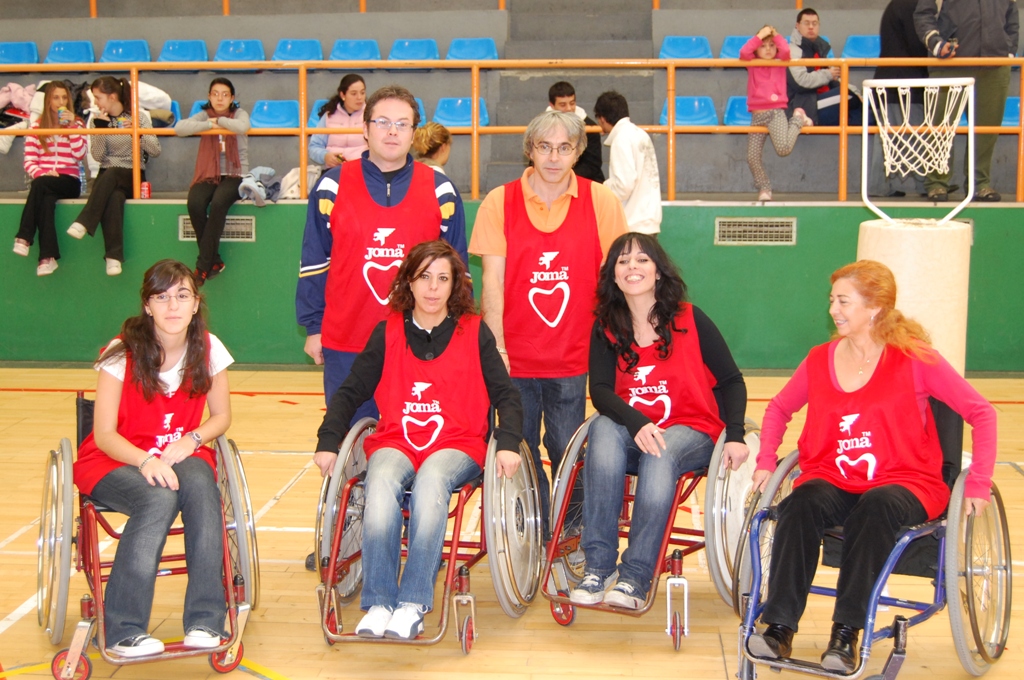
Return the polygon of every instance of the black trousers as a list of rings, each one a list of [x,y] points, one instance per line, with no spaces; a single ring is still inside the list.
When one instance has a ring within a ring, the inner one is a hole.
[[[21,219],[20,227],[16,237],[32,244],[37,230],[39,235],[39,261],[49,258],[60,259],[55,223],[55,208],[57,200],[78,198],[82,186],[79,177],[61,174],[57,176],[39,176],[32,181]]]
[[[124,261],[123,236],[124,205],[127,199],[133,195],[132,169],[111,167],[101,169],[94,183],[86,204],[76,221],[85,227],[90,236],[94,236],[97,225],[102,225],[106,258]],[[143,171],[141,180],[145,182],[145,172]]]
[[[846,492],[822,480],[810,480],[797,488],[779,506],[779,516],[772,547],[767,601],[761,617],[762,622],[780,624],[797,631],[818,562],[824,530],[842,525],[844,538],[833,621],[857,629],[864,629],[871,590],[898,538],[901,528],[927,521],[926,511],[914,495],[901,485],[883,485],[860,494]]]
[[[238,191],[241,181],[241,177],[222,176],[220,183],[205,182],[192,185],[189,191],[187,201],[187,209],[195,232],[199,250],[196,267],[201,272],[209,273],[216,264],[222,263],[219,253],[219,245],[225,224],[228,210],[240,197]]]

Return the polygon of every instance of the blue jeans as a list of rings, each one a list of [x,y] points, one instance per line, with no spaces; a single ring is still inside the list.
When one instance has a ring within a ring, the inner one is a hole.
[[[374,606],[384,606],[393,609],[404,603],[419,605],[422,613],[433,609],[434,590],[446,529],[451,493],[481,474],[481,468],[466,454],[455,449],[442,449],[430,455],[416,472],[408,456],[395,448],[381,448],[371,455],[366,473],[362,547],[363,581],[361,607],[364,611]],[[403,524],[402,508],[405,492],[410,486],[408,555],[400,586],[398,580]]]
[[[351,372],[352,365],[358,353],[336,351],[323,347],[324,361],[324,384],[326,404],[329,408],[331,399]],[[351,420],[350,425],[365,417],[379,418],[379,411],[374,399],[371,398],[360,406]]]
[[[585,496],[583,512],[584,524],[581,541],[586,558],[586,570],[606,579],[615,571],[619,545],[618,520],[623,500],[625,474],[634,472],[638,476],[628,544],[618,568],[618,580],[627,582],[645,595],[652,580],[657,563],[663,556],[658,554],[670,514],[674,509],[676,483],[682,474],[708,466],[715,444],[709,436],[683,425],[670,426],[663,434],[667,447],[660,457],[642,453],[625,427],[604,416],[599,416],[591,425],[583,473]]]
[[[587,373],[576,376],[561,378],[512,378],[513,385],[519,390],[524,411],[523,436],[529,446],[538,475],[538,489],[541,501],[542,519],[545,539],[549,537],[550,484],[541,462],[540,447],[541,440],[540,431],[542,415],[545,430],[543,441],[551,466],[551,476],[555,475],[569,441],[575,431],[585,421]]]
[[[105,591],[106,639],[109,646],[133,636],[148,633],[158,565],[170,526],[180,512],[185,529],[184,537],[186,560],[189,576],[184,605],[183,623],[185,631],[197,626],[222,634],[226,612],[226,597],[223,585],[223,526],[220,495],[211,467],[199,457],[191,456],[173,466],[180,485],[177,491],[158,486],[150,486],[136,467],[128,465],[117,468],[102,478],[93,489],[92,498],[129,518],[117,547],[114,562]]]

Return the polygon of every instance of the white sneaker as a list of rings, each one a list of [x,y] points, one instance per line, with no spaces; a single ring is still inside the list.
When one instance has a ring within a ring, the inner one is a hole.
[[[423,622],[424,613],[420,609],[419,605],[404,602],[394,613],[384,632],[384,636],[390,639],[398,639],[411,640],[422,634],[424,629]]]
[[[604,603],[619,608],[635,610],[640,609],[644,603],[644,599],[636,588],[628,583],[620,581],[616,584],[614,588],[605,595],[604,599]]]
[[[37,267],[37,276],[45,276],[53,273],[58,268],[58,264],[54,258],[47,258],[40,261]]]
[[[574,603],[587,605],[600,603],[604,600],[608,582],[596,574],[587,572],[581,582],[569,592],[569,600]]]
[[[122,274],[122,269],[120,261],[113,259],[109,258],[105,258],[106,266],[106,274],[109,276],[114,276]]]
[[[392,611],[386,607],[377,605],[379,606],[372,606],[360,621],[356,628],[356,633],[359,637],[370,638],[379,638],[383,637],[385,630],[392,618]]]
[[[29,252],[29,244],[25,241],[16,237],[13,248],[14,253],[21,256],[28,256]]]
[[[200,627],[193,627],[186,633],[183,643],[185,647],[193,648],[210,649],[218,647],[221,643],[221,639],[219,635],[215,634],[204,628]]]
[[[67,230],[68,234],[77,239],[82,239],[87,233],[86,228],[81,224],[75,221]]]
[[[772,201],[772,190],[763,190],[759,192],[758,201],[763,202]]]
[[[108,649],[108,652],[127,658],[133,658],[160,654],[164,652],[164,643],[154,638],[147,634],[140,634],[120,641]]]

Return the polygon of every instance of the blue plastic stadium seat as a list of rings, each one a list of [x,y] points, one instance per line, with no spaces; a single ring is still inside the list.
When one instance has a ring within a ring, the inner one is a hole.
[[[851,35],[847,37],[842,53],[842,58],[879,58],[881,46],[879,35]]]
[[[261,100],[254,103],[250,117],[251,127],[256,128],[299,128],[299,104],[297,100]]]
[[[277,61],[304,61],[323,60],[323,54],[321,45],[319,40],[311,39],[281,39],[277,44],[272,60]]]
[[[202,110],[203,106],[208,102],[207,98],[202,100],[196,100],[193,104],[190,111],[189,116],[190,117],[194,116]]]
[[[471,125],[471,98],[440,98],[432,120],[447,127],[466,127]],[[489,125],[489,118],[484,99],[479,97],[480,125],[485,126]]]
[[[724,39],[718,58],[723,59],[738,59],[740,54],[740,50],[746,43],[751,36],[731,35]]]
[[[201,40],[167,40],[164,44],[160,54],[157,59],[158,62],[178,62],[209,61],[206,43]]]
[[[94,49],[90,41],[54,41],[51,45],[44,63],[53,64],[91,63],[95,61]]]
[[[178,101],[174,100],[171,104],[171,108],[170,109],[174,118],[175,123],[182,119],[180,105]]]
[[[707,96],[676,96],[675,125],[704,126],[714,126],[719,124],[718,118],[712,98]],[[660,118],[660,125],[668,125],[668,108],[666,99]]]
[[[731,96],[727,102],[724,117],[724,124],[728,126],[748,126],[752,124],[752,116],[747,107],[747,97],[743,96]]]
[[[145,40],[108,40],[98,62],[105,63],[144,62],[152,61],[148,44]]]
[[[39,60],[39,55],[37,47],[34,42],[0,42],[0,64],[36,64]]]
[[[703,36],[666,36],[663,41],[659,57],[661,59],[692,59],[713,58],[708,38]]]
[[[479,38],[456,38],[451,41],[446,59],[451,60],[495,60],[499,58],[495,39],[488,37]]]
[[[214,57],[214,61],[265,61],[265,53],[261,41],[253,39],[234,40],[226,39],[220,42]]]
[[[345,61],[354,61],[381,60],[382,58],[377,41],[372,39],[351,40],[339,39],[334,44],[329,57],[330,60]]]
[[[427,118],[424,104],[422,99],[418,97],[415,97],[419,113],[420,121],[420,126],[427,122]]]
[[[321,107],[327,103],[328,99],[319,99],[314,102],[309,113],[309,117],[307,121],[307,127],[312,127],[316,125],[320,118],[319,111]]]
[[[438,47],[436,41],[430,37],[426,39],[400,39],[395,41],[389,55],[388,60],[440,60]]]
[[[1020,97],[1008,97],[1006,101],[1002,123],[1003,126],[1011,126],[1018,127],[1020,124]]]

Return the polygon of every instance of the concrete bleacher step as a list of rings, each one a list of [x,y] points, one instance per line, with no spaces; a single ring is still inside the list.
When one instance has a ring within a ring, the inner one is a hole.
[[[588,8],[581,8],[574,12],[560,13],[522,13],[514,12],[510,15],[509,36],[510,40],[549,40],[560,41],[569,38],[588,38],[599,41],[608,40],[638,40],[649,39],[651,35],[651,12],[649,8],[645,11],[615,11],[601,12]]]
[[[516,59],[559,58],[566,59],[589,58],[652,58],[653,43],[650,39],[642,40],[556,40],[511,40],[505,43],[505,59]]]
[[[481,178],[481,186],[491,189],[514,180],[521,176],[526,166],[525,162],[511,162],[492,161],[486,164],[484,172]]]

